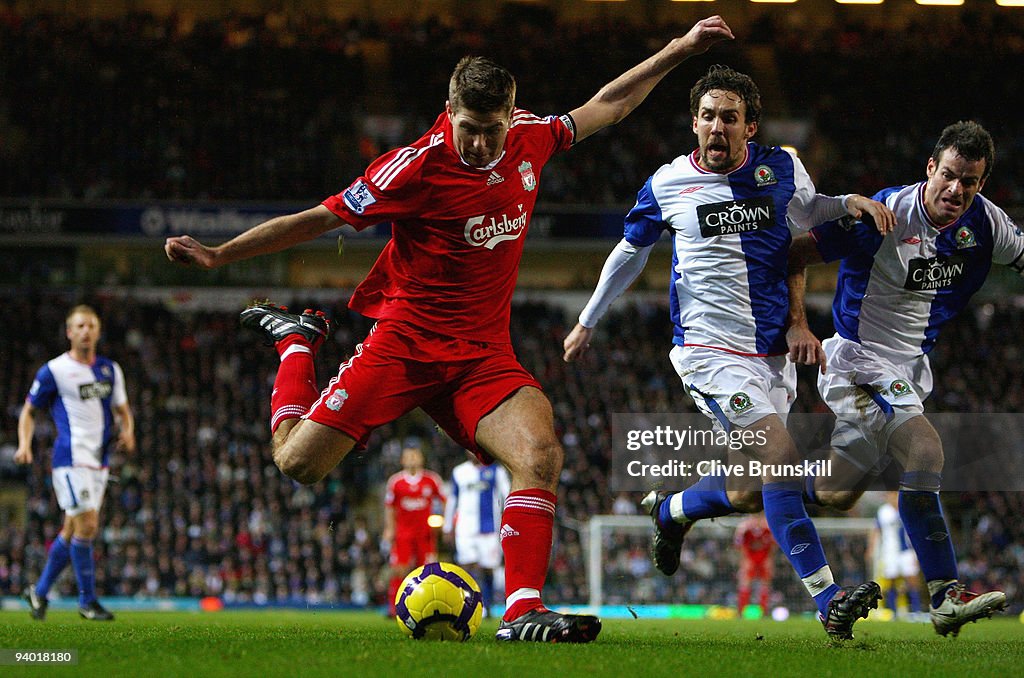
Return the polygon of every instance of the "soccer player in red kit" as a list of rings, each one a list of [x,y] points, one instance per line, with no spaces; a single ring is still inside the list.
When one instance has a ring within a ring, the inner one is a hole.
[[[389,615],[395,616],[395,598],[402,580],[412,569],[437,560],[436,529],[429,525],[428,518],[436,511],[442,513],[445,500],[442,488],[442,479],[438,474],[425,468],[424,454],[418,444],[407,443],[401,453],[401,471],[391,476],[387,481],[385,499],[385,527],[383,537],[390,545],[389,563],[391,571],[388,595]]]
[[[538,382],[516,361],[509,334],[510,301],[543,167],[550,157],[627,116],[675,65],[734,35],[718,15],[699,21],[683,36],[601,88],[588,102],[564,115],[540,117],[515,107],[516,83],[511,73],[484,57],[461,59],[451,78],[445,109],[419,141],[384,154],[344,191],[303,212],[271,219],[216,247],[207,247],[189,236],[168,237],[164,249],[170,260],[210,268],[288,248],[346,224],[359,229],[390,221],[393,235],[348,306],[378,322],[322,393],[317,390],[312,355],[329,331],[326,318],[315,313],[290,314],[266,304],[243,310],[242,324],[262,331],[273,341],[282,359],[271,400],[274,460],[285,474],[303,483],[316,483],[356,446],[363,446],[372,429],[420,406],[457,442],[488,462],[495,458],[508,468],[513,486],[505,505],[500,533],[506,566],[506,612],[495,637],[507,641],[590,642],[602,628],[597,617],[550,612],[540,600],[550,556],[557,484],[564,454],[554,431],[552,409]]]
[[[746,517],[738,526],[735,536],[735,543],[740,550],[741,558],[738,579],[738,599],[737,606],[740,617],[750,600],[752,592],[752,585],[755,580],[759,581],[759,601],[762,613],[766,617],[770,616],[769,603],[772,579],[774,572],[773,552],[775,543],[764,514],[758,514]]]

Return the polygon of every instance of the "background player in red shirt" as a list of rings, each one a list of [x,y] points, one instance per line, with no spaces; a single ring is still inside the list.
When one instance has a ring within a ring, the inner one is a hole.
[[[425,456],[418,443],[407,443],[401,453],[401,471],[391,476],[387,481],[385,499],[385,524],[383,539],[391,545],[389,563],[391,571],[388,594],[389,615],[395,616],[395,596],[404,577],[414,568],[437,560],[437,530],[428,524],[429,516],[443,511],[444,497],[441,477],[435,472],[425,469]]]
[[[385,153],[343,192],[304,212],[271,219],[214,248],[185,235],[166,239],[165,250],[169,260],[211,268],[288,248],[347,224],[360,230],[381,222],[392,223],[392,237],[348,305],[379,322],[322,393],[317,390],[312,356],[328,332],[327,319],[311,312],[295,315],[265,304],[242,311],[243,324],[266,333],[282,357],[271,400],[274,460],[285,474],[306,484],[320,480],[356,446],[364,446],[371,430],[420,406],[457,442],[486,461],[497,459],[507,467],[513,480],[500,531],[506,566],[506,611],[496,637],[508,641],[589,642],[599,634],[601,622],[591,615],[565,615],[548,611],[540,600],[550,557],[557,485],[564,454],[555,432],[551,407],[538,382],[516,361],[509,335],[510,302],[541,172],[548,158],[627,116],[675,66],[733,34],[723,18],[716,16],[698,21],[689,32],[600,89],[589,101],[563,116],[538,117],[515,107],[516,83],[509,71],[482,57],[460,60],[451,78],[445,108],[431,129],[411,145]]]
[[[735,543],[740,550],[741,557],[738,578],[738,612],[741,618],[745,608],[751,599],[752,585],[755,580],[759,581],[759,602],[763,616],[770,617],[769,602],[771,591],[771,584],[774,572],[774,541],[764,514],[747,516],[738,526],[735,536]]]

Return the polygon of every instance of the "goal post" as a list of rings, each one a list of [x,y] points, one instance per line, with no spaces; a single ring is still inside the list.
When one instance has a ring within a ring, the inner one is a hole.
[[[672,577],[664,577],[653,568],[648,549],[653,530],[651,518],[639,515],[597,515],[590,519],[586,530],[589,607],[597,610],[607,604],[629,604],[634,605],[689,602],[701,604],[726,605],[731,603],[728,596],[735,592],[739,556],[733,544],[735,531],[744,516],[734,516],[698,521],[687,534],[683,549],[681,571]],[[833,571],[840,582],[858,583],[871,578],[872,568],[865,558],[868,540],[876,521],[868,518],[827,517],[813,519]],[[791,609],[811,608],[812,602],[783,555],[775,549],[775,594],[782,604]]]

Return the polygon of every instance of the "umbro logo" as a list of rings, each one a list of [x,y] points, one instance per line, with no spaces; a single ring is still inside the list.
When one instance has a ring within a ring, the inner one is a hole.
[[[683,195],[696,192],[702,189],[704,187],[701,185],[699,186],[694,186],[688,187],[679,192],[679,195]]]
[[[921,239],[915,236],[911,236],[901,241],[902,243],[910,245],[916,245],[922,243]]]
[[[506,523],[507,524],[503,524],[499,533],[499,541],[503,540],[508,537],[519,536],[520,533],[514,529]]]
[[[488,178],[486,183],[488,186],[497,184],[503,182],[504,178],[499,174],[495,171],[492,170]]]

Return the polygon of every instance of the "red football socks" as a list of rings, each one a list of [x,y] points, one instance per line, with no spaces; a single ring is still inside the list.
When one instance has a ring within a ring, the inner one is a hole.
[[[320,395],[317,388],[312,346],[299,336],[292,335],[276,343],[276,347],[281,358],[281,363],[277,373],[271,398],[271,433],[275,432],[280,424],[285,420],[299,418],[305,414]]]
[[[547,574],[551,550],[556,497],[552,493],[539,489],[527,489],[510,493],[506,501],[500,533],[500,537],[505,559],[507,607],[504,617],[505,621],[512,621],[527,612],[543,607],[540,596]]]

